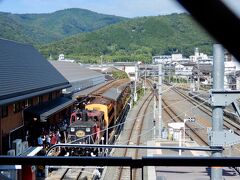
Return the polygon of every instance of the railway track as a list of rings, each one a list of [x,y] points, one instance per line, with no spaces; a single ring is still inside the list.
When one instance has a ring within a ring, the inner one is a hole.
[[[128,137],[128,145],[139,145],[141,140],[141,135],[143,128],[144,118],[148,107],[153,98],[152,93],[152,91],[147,97],[140,109],[138,111],[136,117],[137,117],[134,122],[131,128],[132,129]],[[131,179],[130,176],[132,176],[132,179],[135,180],[139,179],[138,176],[137,178],[138,170],[134,169],[131,174],[131,169],[123,167],[120,167],[118,177],[117,179],[121,180],[126,179]],[[139,157],[139,153],[138,149],[124,149],[123,156],[124,157],[132,157],[136,159]],[[149,81],[148,83],[150,83]]]
[[[98,96],[102,94],[108,90],[110,88],[116,88],[126,83],[130,82],[129,79],[125,78],[127,79],[122,79],[116,80],[112,81],[114,80],[108,82],[108,83],[103,86],[95,91],[94,91],[89,95],[94,96]]]
[[[206,146],[207,144],[208,146],[208,143],[206,137],[204,137],[199,133],[195,131],[195,127],[185,124],[187,128],[189,128],[190,129],[192,133],[185,132],[187,133],[185,134],[188,134],[188,136],[195,140],[198,144]],[[163,104],[163,108],[166,114],[175,122],[184,122],[184,119],[179,116],[172,108],[171,109],[169,105],[163,98],[162,100]]]
[[[208,146],[208,139],[207,130],[198,130],[198,128],[193,124],[185,124],[185,126],[191,130],[190,132],[186,132],[186,134],[194,140],[200,145]],[[175,87],[172,87],[171,89],[183,98],[190,103],[195,107],[196,107],[204,113],[208,115],[209,117],[210,120],[212,116],[212,110],[208,107],[202,103],[199,102],[191,97],[190,97],[179,90]],[[167,101],[163,99],[164,111],[170,116],[173,121],[178,122],[184,122],[184,118],[175,111]],[[224,118],[224,125],[225,127],[231,129],[229,128],[234,129],[235,133],[239,134],[239,129],[240,129],[239,125],[226,118]],[[205,126],[205,128],[210,127],[211,127],[211,125],[210,121],[205,120],[201,118],[200,120],[200,118],[196,120],[201,124]]]
[[[173,90],[177,93],[184,98],[194,106],[197,106],[202,111],[211,117],[212,117],[212,110],[209,106],[204,103],[202,103],[198,101],[192,97],[189,96],[185,94],[185,93],[174,87]],[[233,120],[224,116],[223,118],[224,120],[224,127],[228,129],[232,129],[233,130],[235,134],[240,135],[240,124]],[[203,134],[201,135],[200,135],[203,141],[201,141],[207,145],[207,138],[208,137],[204,138],[205,135]],[[236,173],[240,175],[240,167],[232,167],[233,171],[234,169]],[[239,150],[239,145],[235,145],[235,150],[238,150],[234,152],[236,153],[237,157],[239,154],[240,148]],[[230,157],[232,154],[232,147],[230,147]],[[197,141],[194,137],[191,136],[191,138]],[[223,154],[227,155],[226,152]],[[239,99],[238,100],[239,102]]]
[[[200,102],[191,97],[190,97],[179,90],[177,88],[173,87],[172,89],[177,93],[184,98],[194,106],[196,106],[203,112],[211,117],[212,117],[212,109],[204,104],[205,103],[200,103]],[[240,124],[235,122],[232,120],[224,116],[224,126],[225,128],[234,130],[234,131],[236,134],[240,135]],[[208,125],[211,126],[210,122]]]
[[[95,174],[94,173],[94,167],[86,167],[78,166],[72,167],[64,166],[62,167],[58,167],[58,171],[53,172],[53,174],[49,177],[45,179],[48,180],[76,180],[91,179],[95,179],[93,178],[97,175]],[[54,168],[56,168],[55,166]]]
[[[80,178],[83,172],[84,168],[67,168],[61,178],[61,180],[70,179],[75,180],[76,178],[76,180]]]
[[[198,127],[193,123],[186,123],[186,128],[187,128],[191,131],[187,132],[186,130],[186,133],[190,138],[194,140],[200,145],[208,145],[208,142],[207,127],[212,127],[211,123],[212,113],[212,109],[204,103],[200,102],[192,97],[189,96],[177,88],[175,87],[170,88],[181,97],[185,100],[182,101],[185,101],[189,103],[194,107],[198,109],[201,113],[205,115],[205,117],[204,119],[201,114],[201,118],[197,117],[196,122],[202,126],[204,127],[202,129]],[[165,110],[168,115],[173,120],[176,122],[182,122],[184,121],[183,114],[179,114],[179,112],[177,113],[174,109],[169,106],[172,106],[167,101],[163,99],[164,110]],[[229,129],[233,129],[236,134],[240,135],[240,125],[234,121],[226,117],[224,117],[224,128]]]
[[[53,171],[51,175],[46,179],[60,179],[70,179],[74,180],[81,179],[93,179],[94,177],[94,172],[96,172],[97,168],[91,167],[92,168],[84,167],[58,167],[57,170]],[[109,82],[103,86],[99,89],[91,93],[90,96],[100,96],[109,89],[111,88],[115,88],[120,87],[125,84],[129,82],[129,79],[119,79],[121,80],[111,81]]]
[[[152,98],[152,94],[150,94],[147,99],[137,113],[137,118],[134,123],[132,129],[131,134],[130,132],[129,138],[128,145],[133,144],[139,145],[140,143],[140,137],[142,130],[144,118],[144,114],[146,113],[148,105],[149,105],[153,97]],[[123,157],[131,157],[138,158],[138,149],[126,149],[125,148]],[[122,166],[120,169],[119,180],[126,179],[126,176],[128,180],[129,178],[130,172],[124,168]],[[132,177],[133,175],[133,179],[137,179],[136,174],[137,173],[136,170],[133,170]]]

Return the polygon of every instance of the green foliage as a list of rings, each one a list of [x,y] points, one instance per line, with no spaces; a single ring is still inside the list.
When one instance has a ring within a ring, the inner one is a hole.
[[[30,43],[36,45],[47,43],[63,39],[65,37],[71,36],[80,33],[85,32],[89,32],[94,31],[107,25],[116,23],[127,18],[125,18],[114,16],[99,14],[88,10],[73,8],[59,11],[53,13],[45,14],[22,14],[0,13],[0,37],[3,38],[15,40],[17,41]]]
[[[113,78],[116,79],[121,79],[128,78],[128,76],[126,72],[122,71],[114,71],[112,74]]]
[[[28,43],[35,45],[46,58],[52,57],[53,59],[57,59],[59,54],[63,53],[68,58],[73,58],[83,63],[100,63],[100,55],[104,55],[104,61],[110,62],[123,61],[136,61],[151,62],[152,56],[165,54],[169,55],[173,53],[181,53],[187,56],[193,54],[194,48],[197,47],[204,53],[211,54],[213,41],[191,18],[188,14],[175,14],[163,16],[147,17],[128,19],[119,17],[100,14],[86,10],[80,9],[68,9],[46,14],[20,14],[0,13],[0,37]]]
[[[172,15],[152,17],[135,18],[111,25],[90,33],[83,33],[79,35],[73,36],[58,42],[39,47],[41,52],[47,59],[50,54],[56,58],[60,53],[64,53],[68,57],[75,58],[84,63],[98,62],[101,55],[104,55],[104,60],[109,62],[122,61],[141,61],[150,62],[153,55],[157,55],[177,53],[181,53],[187,56],[193,54],[194,48],[197,47],[205,53],[211,54],[213,40],[195,23],[188,14],[172,14]]]
[[[143,98],[144,94],[144,90],[145,89],[142,88],[138,89],[137,94],[137,100],[141,99],[142,96]]]

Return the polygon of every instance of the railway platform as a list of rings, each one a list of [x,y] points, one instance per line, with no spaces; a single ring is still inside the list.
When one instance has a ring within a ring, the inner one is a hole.
[[[146,167],[146,169],[145,169],[147,173],[143,173],[145,174],[144,179],[151,180],[174,180],[178,179],[191,180],[210,180],[210,178],[211,172],[209,167],[176,167],[162,166],[160,167]],[[148,150],[147,151],[147,156],[179,156],[179,151],[177,150],[154,150],[150,149]],[[151,140],[147,142],[148,147],[149,146],[179,146],[179,145],[177,141],[173,141],[156,139],[155,140]],[[225,180],[236,180],[240,178],[240,176],[236,174],[234,170],[230,168],[224,166],[223,171],[223,176]],[[210,155],[206,152],[200,151],[182,151],[181,156],[208,156]],[[186,147],[197,147],[198,145],[196,142],[192,141],[187,141],[185,144]]]

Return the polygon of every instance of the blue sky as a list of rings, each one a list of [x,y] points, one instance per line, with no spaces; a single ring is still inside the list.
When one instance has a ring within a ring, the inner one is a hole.
[[[174,0],[0,0],[0,11],[4,12],[21,13],[40,13],[55,12],[53,11],[69,8],[74,8],[72,7],[79,8],[88,9],[96,12],[115,15],[128,17],[147,16],[152,15],[167,14],[175,12],[179,13],[184,11]]]
[[[155,15],[160,15],[173,13],[177,12],[177,13],[185,11],[174,0],[0,0],[0,11],[4,12],[21,13],[46,13],[64,9],[69,8],[79,8],[88,9],[96,12],[121,16],[128,17],[146,16]],[[230,7],[234,9],[239,16],[240,14],[240,0],[222,0],[228,3]]]

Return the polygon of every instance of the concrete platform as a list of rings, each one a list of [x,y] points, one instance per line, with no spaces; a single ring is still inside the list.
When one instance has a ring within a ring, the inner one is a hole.
[[[176,179],[180,180],[184,179],[185,180],[210,180],[211,171],[209,167],[176,167],[162,166],[160,167],[147,167],[147,179],[150,180],[176,180]],[[148,150],[147,154],[149,155],[147,156],[179,156],[179,151],[173,150]],[[163,140],[165,141],[157,140],[153,140],[146,143],[150,146],[156,145],[157,146],[178,146],[178,142]],[[229,180],[227,179],[235,180],[240,179],[240,176],[235,174],[235,171],[227,167],[223,167],[223,175],[224,179]],[[209,154],[205,152],[199,151],[183,151],[181,156],[208,156]],[[194,142],[190,141],[185,144],[188,147],[195,146],[193,147],[199,146]]]

